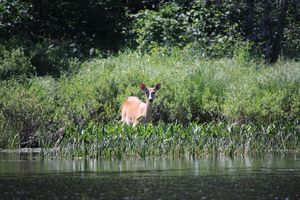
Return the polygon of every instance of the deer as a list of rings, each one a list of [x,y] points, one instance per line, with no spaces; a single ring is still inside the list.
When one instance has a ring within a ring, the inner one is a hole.
[[[155,92],[160,89],[161,85],[162,84],[158,83],[153,87],[148,88],[143,82],[139,86],[140,88],[144,93],[146,97],[146,103],[141,101],[138,97],[134,96],[132,96],[128,97],[122,105],[121,110],[121,121],[126,124],[131,125],[131,123],[134,127],[140,122],[147,124],[145,123],[150,123],[152,120],[152,104],[155,96]]]

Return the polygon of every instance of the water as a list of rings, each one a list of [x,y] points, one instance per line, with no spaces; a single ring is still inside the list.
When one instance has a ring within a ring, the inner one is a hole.
[[[116,199],[229,199],[283,199],[287,200],[300,199],[300,155],[293,155],[264,158],[208,158],[196,160],[186,159],[170,159],[158,158],[115,160],[108,161],[87,159],[65,160],[37,160],[34,156],[23,153],[0,153],[0,199]]]

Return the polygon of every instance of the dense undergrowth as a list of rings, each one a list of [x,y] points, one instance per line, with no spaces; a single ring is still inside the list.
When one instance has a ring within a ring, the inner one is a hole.
[[[59,155],[70,156],[88,155],[93,157],[102,156],[113,157],[131,156],[180,155],[197,156],[215,151],[230,154],[242,153],[250,151],[299,150],[300,84],[300,63],[292,61],[279,61],[276,65],[268,66],[251,60],[246,51],[238,49],[232,59],[205,59],[189,48],[182,50],[167,51],[163,49],[153,49],[151,53],[144,55],[134,52],[124,52],[108,58],[95,58],[81,64],[78,71],[78,62],[69,63],[71,69],[74,64],[77,72],[54,78],[50,76],[25,78],[16,77],[0,82],[0,148],[33,147],[39,146],[52,147],[60,136],[65,135],[58,145],[60,148]],[[154,125],[140,126],[136,129],[118,124],[120,117],[120,106],[127,96],[132,95],[143,97],[137,86],[141,81],[150,86],[160,82],[161,88],[154,102]]]

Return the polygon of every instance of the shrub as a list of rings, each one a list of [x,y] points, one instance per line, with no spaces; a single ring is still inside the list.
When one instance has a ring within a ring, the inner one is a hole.
[[[46,41],[36,45],[32,47],[30,51],[31,57],[31,64],[35,67],[37,76],[41,76],[50,75],[55,77],[59,77],[63,74],[69,74],[77,72],[79,68],[79,60],[72,57],[76,55],[81,55],[77,52],[76,47],[66,43],[62,44],[59,46]]]
[[[43,145],[46,140],[44,140],[49,132],[54,131],[59,127],[55,112],[54,92],[55,92],[53,79],[49,78],[50,79],[32,79],[31,81],[21,84],[13,80],[2,82],[0,90],[0,120],[1,135],[6,135],[5,140],[12,140],[13,137],[15,142],[2,141],[4,140],[1,136],[1,141],[0,143],[2,147],[6,145],[11,144],[10,148],[15,147],[31,147]]]
[[[299,63],[291,62],[284,62],[276,65],[271,68],[261,67],[260,69],[256,69],[253,67],[246,69],[241,68],[244,72],[237,74],[239,77],[235,83],[236,84],[230,86],[231,92],[226,93],[226,100],[224,104],[224,113],[228,113],[228,115],[242,119],[247,119],[254,122],[263,123],[277,122],[280,123],[285,121],[295,123],[299,120],[299,109],[296,108],[300,97],[300,92],[297,86],[299,84],[300,78]]]
[[[184,13],[182,7],[175,3],[161,3],[158,11],[148,10],[142,10],[138,13],[132,16],[134,18],[133,25],[133,31],[136,36],[136,40],[139,50],[143,52],[147,52],[156,47],[161,46],[172,47],[181,46],[185,46],[188,40],[186,32],[186,26],[188,22],[188,18]]]
[[[133,15],[133,31],[136,36],[135,40],[140,51],[145,52],[149,52],[158,47],[183,47],[187,46],[191,43],[193,48],[204,56],[215,57],[232,57],[235,49],[235,43],[242,39],[240,31],[238,33],[239,26],[236,20],[238,15],[235,4],[227,2],[223,4],[219,3],[208,4],[201,0],[199,1],[194,1],[189,7],[185,7],[176,3],[161,3],[157,11],[148,9],[142,10],[137,14]]]
[[[230,1],[225,3],[208,3],[202,0],[197,0],[192,3],[192,7],[187,13],[191,21],[188,34],[189,34],[195,44],[197,49],[199,49],[202,54],[206,56],[219,57],[230,57],[233,55],[235,43],[239,40],[240,36],[238,21],[235,21],[239,15],[235,3]]]
[[[22,78],[30,76],[34,72],[35,68],[31,65],[30,60],[24,53],[24,50],[21,48],[14,49],[10,51],[2,47],[0,54],[0,80],[7,80],[13,78]]]

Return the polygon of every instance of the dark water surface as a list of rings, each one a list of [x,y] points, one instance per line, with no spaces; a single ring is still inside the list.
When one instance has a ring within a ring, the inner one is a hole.
[[[162,199],[280,199],[300,199],[300,155],[294,155],[260,158],[208,158],[196,160],[186,159],[178,159],[178,160],[159,158],[116,160],[109,161],[85,159],[69,160],[38,160],[21,153],[0,153],[0,199]]]

